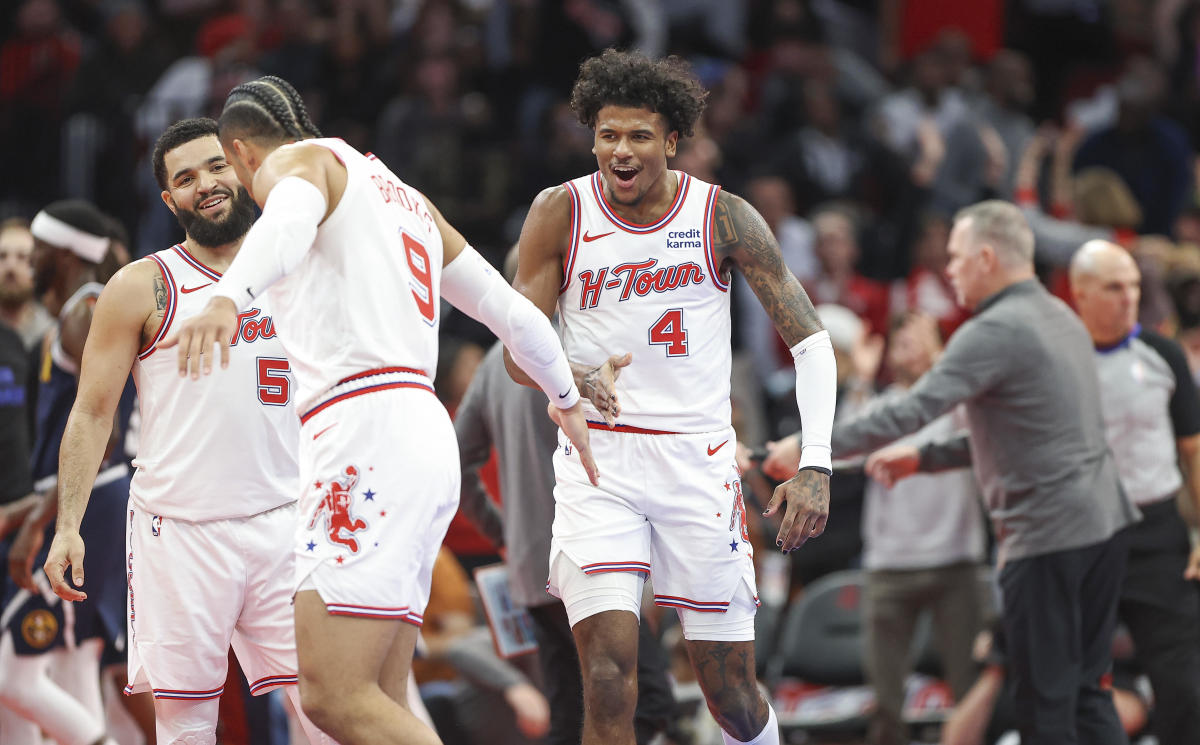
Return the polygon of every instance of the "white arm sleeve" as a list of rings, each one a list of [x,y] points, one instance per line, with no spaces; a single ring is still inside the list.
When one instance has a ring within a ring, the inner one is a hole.
[[[272,284],[297,266],[315,240],[317,229],[326,212],[327,202],[320,190],[308,180],[293,175],[282,179],[271,189],[261,215],[245,237],[236,257],[217,284],[216,294],[231,298],[240,312]]]
[[[454,306],[485,325],[502,340],[518,366],[534,380],[555,406],[565,409],[573,406],[580,398],[572,373],[559,339],[548,319],[535,305],[507,284],[496,270],[468,244],[456,258],[444,267],[441,278],[441,295]]]
[[[834,417],[837,392],[837,378],[836,361],[830,337],[825,329],[807,337],[790,349],[795,361],[797,375],[796,394],[802,429],[802,451],[799,469],[811,468],[831,475],[831,435]]]

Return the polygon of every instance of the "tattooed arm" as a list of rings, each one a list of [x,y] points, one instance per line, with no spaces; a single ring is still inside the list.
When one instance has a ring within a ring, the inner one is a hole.
[[[66,426],[60,451],[58,492],[59,498],[56,534],[45,565],[45,570],[56,592],[66,600],[83,600],[86,595],[71,588],[62,578],[67,566],[72,565],[76,586],[82,583],[84,546],[78,530],[113,427],[114,414],[134,360],[145,339],[152,337],[161,322],[168,298],[157,265],[148,259],[127,265],[111,279],[96,302],[83,351],[77,394]]]
[[[717,259],[723,265],[728,261],[739,268],[796,359],[797,375],[797,402],[804,430],[804,448],[799,472],[778,486],[763,515],[776,515],[785,501],[786,507],[776,544],[786,553],[823,532],[828,518],[829,502],[830,454],[829,440],[836,394],[836,371],[831,345],[811,302],[801,285],[784,263],[777,243],[763,217],[741,198],[722,191],[714,208],[713,239]]]

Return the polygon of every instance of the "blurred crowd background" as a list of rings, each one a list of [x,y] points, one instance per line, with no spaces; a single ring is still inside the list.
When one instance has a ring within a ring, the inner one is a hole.
[[[672,166],[746,197],[771,224],[787,262],[819,307],[839,355],[840,395],[851,413],[855,397],[904,377],[912,356],[927,357],[965,318],[943,276],[950,220],[957,209],[986,198],[1011,199],[1023,208],[1036,234],[1038,267],[1045,284],[1068,301],[1064,269],[1074,249],[1090,238],[1108,238],[1130,249],[1143,270],[1142,323],[1179,340],[1200,371],[1200,6],[1193,0],[372,0],[12,0],[0,10],[0,218],[29,217],[53,199],[88,198],[123,224],[134,259],[182,239],[150,170],[148,149],[166,126],[182,116],[217,115],[230,87],[268,73],[293,82],[322,131],[381,157],[402,179],[425,192],[480,251],[498,267],[517,236],[527,207],[538,191],[594,170],[590,131],[577,122],[566,101],[581,60],[611,46],[685,57],[711,95],[697,136],[683,142]],[[735,422],[741,440],[751,449],[796,430],[793,361],[744,283],[735,284]],[[865,476],[849,468],[836,474],[829,532],[779,564],[759,568],[766,604],[781,607],[825,574],[862,565]],[[451,313],[444,324],[438,392],[453,411],[492,339],[484,327]],[[467,568],[494,560],[495,549],[461,519],[446,544]],[[883,339],[913,312],[937,322],[890,345]]]

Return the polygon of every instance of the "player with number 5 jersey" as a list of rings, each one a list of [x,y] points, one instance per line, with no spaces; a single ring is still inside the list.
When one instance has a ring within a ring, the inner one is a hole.
[[[213,371],[215,345],[222,365],[231,369],[237,320],[269,287],[279,336],[296,373],[300,422],[300,512],[296,530],[295,611],[303,707],[317,725],[344,744],[437,743],[437,735],[413,716],[404,703],[407,677],[438,548],[457,505],[459,486],[457,443],[448,414],[434,394],[430,375],[436,367],[441,298],[488,325],[549,398],[549,413],[575,445],[574,462],[597,483],[580,396],[560,344],[547,318],[513,290],[440,214],[436,207],[379,161],[339,140],[320,137],[291,84],[269,75],[231,90],[220,119],[220,141],[239,178],[264,211],[203,312],[179,326],[165,344],[178,347],[179,373],[222,379],[230,370]]]

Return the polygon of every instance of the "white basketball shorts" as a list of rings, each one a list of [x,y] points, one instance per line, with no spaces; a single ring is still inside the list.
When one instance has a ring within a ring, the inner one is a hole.
[[[155,698],[205,700],[219,697],[226,682],[228,653],[232,645],[253,694],[262,694],[276,687],[298,682],[292,604],[292,556],[289,550],[297,516],[294,502],[251,517],[197,522],[190,522],[148,514],[130,502],[127,538],[128,605],[128,694],[152,690]]]
[[[600,487],[592,487],[570,442],[560,432],[558,448],[554,456],[556,509],[553,528],[548,589],[570,608],[573,600],[563,586],[579,587],[561,574],[563,565],[574,565],[590,576],[613,572],[634,572],[652,576],[655,604],[677,608],[687,639],[753,640],[753,615],[758,603],[753,564],[753,549],[748,538],[740,478],[734,462],[735,436],[732,428],[714,433],[684,434],[645,434],[638,431],[592,428],[589,439],[600,471]],[[592,603],[587,613],[628,608],[627,601],[605,609]],[[717,614],[726,614],[721,623],[714,624]],[[570,563],[554,561],[561,553]]]
[[[295,589],[316,589],[330,614],[400,620],[420,626],[429,595],[432,570],[436,555],[459,502],[460,474],[457,443],[448,413],[429,387],[415,383],[382,389],[365,377],[366,386],[344,390],[334,389],[324,402],[302,417],[300,461],[302,491],[299,519],[293,543],[296,559]]]

